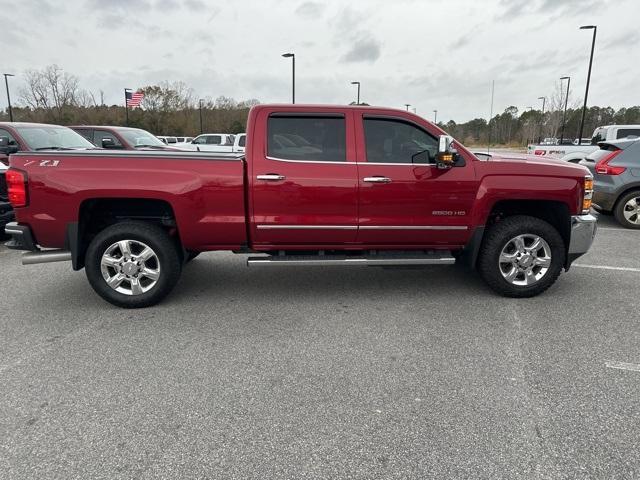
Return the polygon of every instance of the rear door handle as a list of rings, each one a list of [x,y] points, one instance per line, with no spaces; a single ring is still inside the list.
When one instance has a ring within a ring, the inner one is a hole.
[[[270,181],[281,181],[286,179],[287,178],[283,175],[277,174],[265,174],[261,175],[256,175],[257,180]]]
[[[391,179],[387,177],[378,176],[375,176],[371,177],[366,177],[362,180],[365,182],[374,183],[391,183],[392,181]]]

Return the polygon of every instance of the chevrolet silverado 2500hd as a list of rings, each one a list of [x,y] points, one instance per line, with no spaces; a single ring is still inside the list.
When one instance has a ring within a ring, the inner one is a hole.
[[[596,220],[589,212],[593,180],[586,167],[540,160],[479,159],[435,125],[407,111],[357,106],[259,105],[249,113],[245,154],[209,154],[185,152],[38,152],[12,155],[7,173],[8,192],[18,221],[7,226],[10,248],[28,250],[22,257],[25,264],[71,259],[73,270],[84,268],[93,289],[107,301],[123,307],[142,307],[158,303],[176,284],[184,264],[200,252],[218,250],[249,254],[249,266],[371,265],[375,266],[465,263],[476,268],[492,289],[506,296],[527,297],[544,292],[573,261],[588,250],[596,232]]]

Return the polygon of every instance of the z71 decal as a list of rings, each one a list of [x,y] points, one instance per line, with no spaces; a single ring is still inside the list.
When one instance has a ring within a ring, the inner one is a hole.
[[[60,164],[60,160],[41,160],[38,165],[38,166],[43,167],[56,167]],[[32,160],[25,162],[24,167],[29,166],[37,162],[36,160]]]

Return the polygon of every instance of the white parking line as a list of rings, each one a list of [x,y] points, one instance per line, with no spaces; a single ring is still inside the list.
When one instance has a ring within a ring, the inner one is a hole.
[[[623,362],[607,361],[606,363],[605,361],[605,366],[609,368],[640,372],[640,364],[627,363]]]
[[[626,267],[605,266],[601,265],[579,264],[574,264],[571,266],[575,267],[595,269],[608,270],[620,271],[624,271],[640,273],[640,268]]]
[[[598,227],[598,231],[602,230],[609,231],[619,231],[634,232],[634,230],[630,229],[623,228],[609,227]]]

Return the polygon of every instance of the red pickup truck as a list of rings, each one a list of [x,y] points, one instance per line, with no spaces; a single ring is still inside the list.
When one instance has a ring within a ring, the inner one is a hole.
[[[23,264],[70,260],[75,271],[84,267],[89,281],[97,293],[113,304],[129,308],[154,305],[167,295],[179,279],[183,265],[201,251],[225,250],[254,255],[247,258],[250,266],[370,265],[374,266],[464,263],[476,268],[492,289],[506,296],[529,297],[545,291],[574,260],[588,250],[596,232],[596,218],[589,214],[593,180],[585,167],[542,160],[480,160],[434,124],[403,110],[357,106],[264,105],[254,107],[249,114],[245,155],[182,152],[53,152],[12,154],[6,181],[18,221],[7,226],[10,248],[31,250],[23,255]]]

